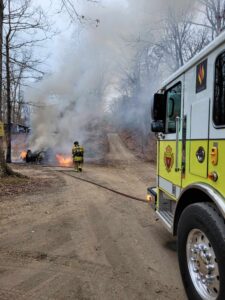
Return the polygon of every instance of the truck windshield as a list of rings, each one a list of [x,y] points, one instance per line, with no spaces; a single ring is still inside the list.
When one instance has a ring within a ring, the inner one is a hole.
[[[167,106],[166,125],[166,132],[169,133],[175,133],[176,131],[176,117],[179,116],[180,118],[181,108],[181,82],[180,82],[167,91]]]

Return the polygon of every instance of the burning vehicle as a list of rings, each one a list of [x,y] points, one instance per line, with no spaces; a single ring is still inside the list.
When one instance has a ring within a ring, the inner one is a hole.
[[[22,159],[27,163],[36,163],[38,164],[46,162],[49,160],[48,151],[40,150],[42,151],[36,151],[32,152],[29,148],[27,151],[22,151],[21,156]]]
[[[23,161],[27,163],[42,164],[44,163],[50,165],[56,165],[65,167],[69,167],[73,166],[73,163],[72,156],[68,154],[56,154],[50,149],[37,151],[33,151],[30,149],[23,151],[20,153],[20,157]]]
[[[32,162],[36,163],[40,163],[42,162],[44,157],[43,155],[43,151],[37,152],[38,151],[34,152],[33,152],[29,149],[28,149],[26,154],[25,161],[28,163]]]

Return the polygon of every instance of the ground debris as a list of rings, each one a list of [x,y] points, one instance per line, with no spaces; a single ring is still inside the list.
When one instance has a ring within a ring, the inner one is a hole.
[[[43,188],[52,185],[50,184],[52,183],[45,179],[36,179],[30,178],[10,177],[6,177],[6,178],[0,180],[0,197],[3,196],[8,196],[17,195],[22,193],[33,192],[40,190]]]
[[[4,197],[8,197],[28,193],[34,193],[43,191],[56,185],[56,182],[58,185],[58,179],[56,175],[56,177],[48,176],[48,174],[45,176],[39,176],[40,171],[39,168],[41,167],[33,167],[28,170],[25,166],[19,166],[21,167],[16,166],[16,172],[21,172],[22,175],[18,177],[16,176],[8,176],[1,178],[0,179],[0,202]],[[12,199],[13,201],[13,198],[9,198]]]

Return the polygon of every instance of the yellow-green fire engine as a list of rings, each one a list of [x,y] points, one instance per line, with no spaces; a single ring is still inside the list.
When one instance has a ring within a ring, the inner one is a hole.
[[[188,298],[192,300],[225,300],[225,294],[225,33],[223,33],[195,57],[164,82],[154,97],[152,111],[152,131],[156,133],[157,139],[157,186],[148,189],[148,198],[154,206],[157,215],[173,235],[177,235],[178,256],[181,275]]]

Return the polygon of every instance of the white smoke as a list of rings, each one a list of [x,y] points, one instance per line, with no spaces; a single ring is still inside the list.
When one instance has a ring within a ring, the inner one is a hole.
[[[102,1],[101,5],[88,6],[83,8],[84,14],[92,20],[99,19],[100,23],[93,21],[78,25],[70,38],[65,38],[58,46],[58,60],[54,64],[54,73],[45,77],[40,83],[34,85],[32,89],[27,92],[27,100],[38,106],[32,116],[32,135],[30,143],[33,150],[45,148],[56,148],[69,153],[73,142],[78,139],[83,144],[90,134],[89,129],[91,124],[102,118],[105,113],[106,101],[114,97],[113,88],[122,81],[123,71],[129,72],[132,66],[135,49],[130,46],[129,41],[149,31],[148,39],[154,41],[156,37],[155,30],[160,28],[160,21],[169,2],[175,9],[183,9],[186,4],[184,0],[171,1],[165,0],[128,0],[126,1]]]

